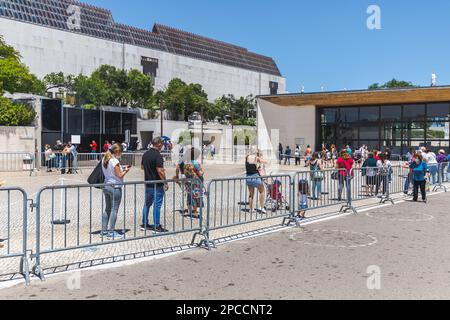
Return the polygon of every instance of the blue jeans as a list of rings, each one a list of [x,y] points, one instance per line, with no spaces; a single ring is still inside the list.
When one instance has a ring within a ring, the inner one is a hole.
[[[149,211],[151,206],[154,205],[153,211],[153,215],[154,227],[157,228],[161,226],[160,221],[161,208],[162,206],[165,194],[164,186],[157,186],[159,187],[153,186],[146,187],[145,196],[145,204],[143,210],[143,217],[142,222],[143,226],[148,226],[148,217]]]
[[[409,191],[410,187],[413,182],[412,179],[412,175],[410,174],[408,174],[406,178],[404,188],[404,192],[407,193]]]
[[[316,199],[320,198],[322,194],[322,181],[320,180],[313,180],[312,183],[312,197]]]
[[[103,189],[103,193],[105,198],[105,202],[106,206],[102,216],[102,232],[113,231],[115,230],[116,220],[117,222],[117,217],[120,205],[122,198],[122,188],[115,188],[111,186],[107,186]]]
[[[434,185],[438,183],[438,176],[437,178],[438,171],[438,165],[430,165],[429,168],[430,174],[432,178],[432,184]]]

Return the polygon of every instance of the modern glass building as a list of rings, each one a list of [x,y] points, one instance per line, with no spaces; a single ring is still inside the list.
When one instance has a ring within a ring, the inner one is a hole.
[[[279,141],[284,145],[292,146],[299,144],[315,146],[316,150],[320,150],[324,146],[328,147],[333,144],[343,148],[348,144],[354,148],[358,148],[363,145],[380,149],[391,148],[393,153],[406,154],[409,148],[417,148],[421,146],[427,146],[434,150],[444,149],[450,151],[450,87],[428,87],[424,88],[413,88],[333,92],[263,96],[258,98],[258,129],[269,132],[277,129],[279,133]]]

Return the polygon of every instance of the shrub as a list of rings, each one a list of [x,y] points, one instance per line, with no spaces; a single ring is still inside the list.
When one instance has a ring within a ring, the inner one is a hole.
[[[14,104],[8,99],[0,97],[0,125],[5,126],[28,126],[32,124],[36,117],[36,113],[31,107],[24,104]]]

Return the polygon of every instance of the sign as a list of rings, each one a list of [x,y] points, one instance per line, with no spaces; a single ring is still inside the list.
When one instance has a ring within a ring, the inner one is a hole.
[[[81,143],[81,136],[79,135],[72,135],[71,138],[71,143],[75,145],[80,145]]]

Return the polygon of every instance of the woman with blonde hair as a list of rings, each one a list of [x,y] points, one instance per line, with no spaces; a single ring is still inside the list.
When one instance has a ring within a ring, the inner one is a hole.
[[[103,195],[104,193],[106,207],[102,217],[102,236],[105,236],[109,239],[118,239],[123,238],[123,235],[115,231],[115,227],[117,219],[118,212],[122,198],[122,187],[124,178],[131,168],[128,166],[121,167],[120,160],[123,150],[120,144],[116,144],[112,146],[110,151],[107,151],[102,161],[102,168],[105,179],[105,186],[103,189]]]
[[[249,194],[249,201],[250,211],[252,214],[254,206],[255,190],[256,188],[259,193],[259,199],[258,206],[259,204],[258,212],[259,212],[265,215],[266,211],[264,207],[265,203],[265,190],[263,181],[261,177],[261,172],[263,172],[261,166],[268,162],[264,160],[256,147],[252,147],[249,154],[246,158],[246,174],[247,178],[246,183],[248,188]]]

